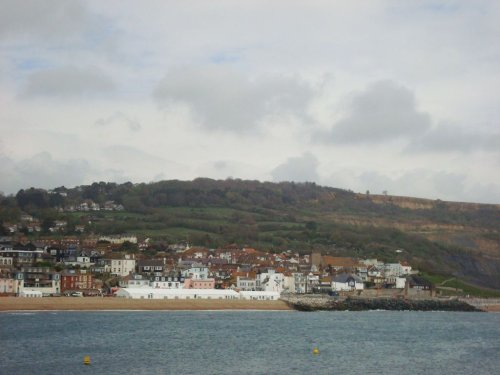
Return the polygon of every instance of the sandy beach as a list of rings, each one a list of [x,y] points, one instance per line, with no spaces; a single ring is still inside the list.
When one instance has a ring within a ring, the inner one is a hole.
[[[0,311],[40,311],[63,310],[67,311],[74,310],[82,311],[117,310],[292,310],[284,301],[260,301],[238,300],[138,300],[117,298],[85,297],[80,298],[74,297],[19,298],[18,297],[2,297],[0,300]]]
[[[482,306],[481,309],[488,312],[495,312],[500,313],[500,305],[490,305],[488,306]]]

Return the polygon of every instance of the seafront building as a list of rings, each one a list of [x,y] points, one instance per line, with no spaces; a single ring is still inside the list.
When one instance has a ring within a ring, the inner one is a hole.
[[[116,297],[120,298],[137,299],[202,299],[235,300],[239,299],[256,300],[278,300],[280,297],[280,293],[276,292],[254,291],[243,291],[239,292],[229,289],[159,289],[148,287],[143,287],[139,288],[121,288],[116,293]]]

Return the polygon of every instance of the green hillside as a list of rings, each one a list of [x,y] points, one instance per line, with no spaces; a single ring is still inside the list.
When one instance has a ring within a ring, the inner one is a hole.
[[[313,183],[276,183],[236,180],[214,180],[201,178],[193,181],[164,181],[147,184],[132,184],[98,183],[69,189],[62,187],[47,191],[33,188],[19,191],[15,196],[3,197],[0,207],[0,218],[4,223],[18,220],[21,213],[28,213],[40,219],[43,227],[55,219],[68,221],[67,233],[74,233],[75,225],[85,225],[85,231],[103,234],[131,233],[151,238],[153,242],[169,242],[188,241],[194,244],[212,247],[235,243],[273,251],[294,250],[305,253],[317,248],[332,255],[346,255],[360,257],[375,257],[386,261],[407,260],[419,268],[436,275],[453,275],[468,282],[487,287],[500,289],[500,210],[498,206],[447,202],[398,197],[357,194],[345,190],[319,186]],[[110,201],[124,206],[124,211],[68,211],[69,207],[76,206],[87,200],[103,206]]]

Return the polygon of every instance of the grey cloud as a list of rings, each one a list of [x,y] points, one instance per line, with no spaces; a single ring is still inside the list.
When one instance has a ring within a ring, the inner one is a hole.
[[[166,172],[169,175],[174,175],[186,168],[183,165],[154,155],[140,150],[134,147],[125,145],[114,145],[106,148],[102,153],[103,157],[113,165],[118,165],[126,167],[126,172],[120,172],[126,175],[134,175],[145,180],[152,178],[150,171],[155,171],[157,175]]]
[[[307,117],[306,112],[307,106],[314,94],[312,88],[298,79],[278,76],[262,77],[258,79],[251,79],[244,74],[224,66],[207,66],[205,67],[184,67],[171,70],[155,89],[153,94],[160,105],[166,106],[180,104],[188,105],[198,122],[208,129],[220,129],[238,132],[250,132],[256,129],[259,121],[269,115],[282,114],[303,117]]]
[[[213,162],[213,165],[216,170],[225,170],[228,166],[228,162],[221,160]]]
[[[404,137],[412,137],[423,133],[429,128],[431,121],[429,114],[417,111],[415,97],[411,91],[390,81],[381,81],[370,85],[367,90],[354,96],[351,102],[347,115],[333,126],[330,132],[318,135],[323,139],[337,143],[372,143]]]
[[[442,172],[435,173],[432,177],[432,181],[435,189],[438,193],[445,196],[449,196],[458,198],[462,197],[465,190],[466,176],[461,174],[451,173],[442,171]]]
[[[49,70],[39,71],[30,75],[22,91],[22,95],[26,97],[78,97],[103,94],[114,90],[115,85],[111,78],[99,69],[94,67],[80,68],[68,66]]]
[[[114,112],[111,116],[104,118],[99,119],[94,123],[98,126],[102,126],[106,127],[115,124],[124,124],[132,131],[138,131],[142,129],[141,125],[137,119],[129,117],[129,116],[121,112]]]
[[[481,151],[500,151],[500,133],[471,132],[460,128],[447,125],[441,125],[430,130],[421,136],[413,140],[406,150],[414,152],[419,151],[449,152],[450,151],[466,152]]]
[[[495,184],[484,185],[478,182],[473,187],[467,185],[467,176],[464,174],[442,171],[431,171],[418,169],[409,171],[397,177],[391,177],[381,173],[375,172],[365,172],[358,176],[359,185],[356,187],[361,191],[369,190],[373,194],[381,194],[384,190],[393,195],[409,196],[433,199],[440,199],[454,201],[462,201],[499,204],[500,200],[500,186]]]
[[[53,38],[64,39],[81,31],[89,20],[89,14],[87,10],[83,5],[81,1],[51,0],[40,1],[36,0],[2,0],[0,3],[0,38],[6,38],[18,36],[33,36],[39,39]]]
[[[315,182],[319,180],[317,169],[319,163],[316,157],[308,152],[299,157],[292,157],[282,164],[273,169],[271,173],[274,181],[284,181],[307,182]]]
[[[2,178],[0,184],[0,190],[9,193],[16,193],[19,189],[32,187],[51,188],[63,185],[70,186],[78,185],[84,183],[89,175],[92,173],[92,169],[87,161],[82,159],[72,159],[65,161],[54,160],[49,152],[42,152],[30,158],[19,161],[15,161],[4,155],[0,155],[0,175],[9,177],[7,178]]]
[[[131,146],[117,144],[109,147],[102,151],[101,156],[103,164],[114,166],[108,170],[113,179],[120,182],[130,181],[141,182],[155,181],[160,179],[177,178],[182,175],[182,173],[188,169],[185,165],[159,157],[153,154],[143,151]]]
[[[134,159],[137,163],[152,164],[163,163],[166,161],[164,159],[148,153],[142,151],[134,147],[129,146],[125,145],[113,145],[103,150],[103,154],[110,160],[116,162],[123,161],[127,159]]]

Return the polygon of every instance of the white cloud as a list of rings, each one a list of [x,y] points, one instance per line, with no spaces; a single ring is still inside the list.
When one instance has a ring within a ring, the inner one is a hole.
[[[451,172],[440,170],[411,169],[401,173],[388,172],[384,173],[367,170],[363,171],[341,170],[324,179],[326,183],[364,193],[368,191],[372,194],[382,194],[384,191],[391,195],[418,197],[422,198],[485,203],[496,203],[500,201],[500,184],[481,181],[475,181],[469,178],[465,173]]]
[[[107,117],[96,120],[95,125],[101,127],[113,127],[114,125],[118,125],[120,130],[124,125],[131,131],[137,132],[141,130],[141,125],[138,120],[127,115],[119,111],[118,111]]]
[[[307,106],[314,95],[312,89],[305,83],[297,79],[280,76],[267,76],[254,79],[227,66],[215,65],[197,67],[184,67],[171,70],[155,89],[154,96],[160,104],[166,106],[180,104],[186,105],[191,109],[196,120],[205,128],[239,132],[253,132],[258,128],[259,122],[267,116],[274,115],[292,115],[302,117],[307,117]]]
[[[312,153],[306,153],[301,156],[288,158],[283,164],[281,164],[272,170],[271,174],[276,182],[284,181],[305,182],[315,182],[319,180],[319,177],[317,172],[317,168],[319,164],[318,160]]]
[[[423,133],[429,128],[431,120],[429,115],[417,110],[415,98],[412,92],[405,88],[390,81],[382,81],[370,85],[364,92],[355,94],[352,99],[346,115],[333,126],[326,139],[322,133],[321,138],[336,143],[360,143],[381,142],[397,138],[411,137]]]
[[[89,176],[93,175],[93,171],[87,160],[79,159],[55,160],[49,152],[41,152],[29,158],[18,161],[13,160],[5,155],[0,155],[0,174],[8,177],[2,179],[1,189],[8,193],[13,193],[23,188],[36,187],[49,189],[58,186],[75,186],[87,181]]]

